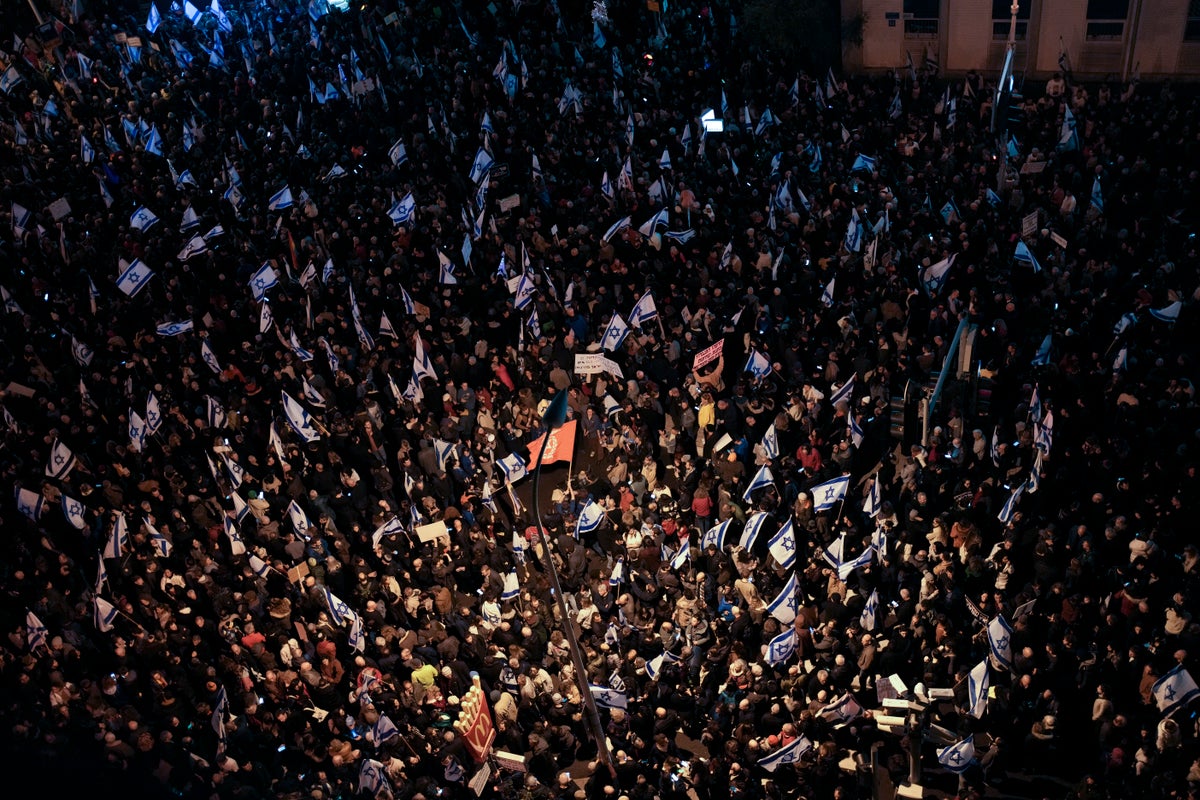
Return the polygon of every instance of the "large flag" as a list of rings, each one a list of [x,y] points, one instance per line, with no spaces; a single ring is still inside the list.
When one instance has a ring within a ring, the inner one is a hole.
[[[799,599],[797,591],[798,587],[798,577],[793,571],[788,581],[776,597],[767,607],[767,612],[776,619],[784,626],[791,626],[795,619],[798,611]]]
[[[97,628],[102,632],[107,632],[111,630],[118,613],[117,609],[108,601],[97,594],[94,598],[94,620]]]
[[[969,736],[961,741],[938,751],[937,756],[939,763],[948,770],[955,773],[961,773],[966,771],[975,758],[975,751],[973,743],[973,736]]]
[[[354,614],[353,610],[346,604],[334,595],[332,591],[326,585],[323,590],[324,595],[331,618],[335,624],[340,626]]]
[[[758,766],[769,772],[773,772],[781,765],[798,763],[803,754],[812,749],[812,744],[805,736],[800,736],[787,745],[767,756],[757,761]]]
[[[572,463],[578,420],[570,420],[556,430],[537,438],[529,443],[530,465],[536,467],[543,440],[546,440],[545,455],[541,462],[546,464],[564,460]]]
[[[731,524],[732,519],[724,521],[705,532],[702,538],[702,548],[707,548],[709,544],[714,545],[719,552],[723,550],[725,537]]]
[[[927,295],[932,298],[939,293],[954,262],[957,254],[954,254],[921,271],[921,279],[922,285]]]
[[[746,502],[750,502],[753,492],[761,488],[774,485],[774,477],[770,470],[769,466],[763,465],[753,478],[744,493],[743,498]]]
[[[780,453],[778,436],[775,423],[772,423],[764,435],[761,443],[764,454],[767,458],[773,460],[779,457]]]
[[[289,425],[296,434],[307,443],[315,442],[321,438],[314,425],[308,412],[293,398],[285,390],[282,394],[282,403],[284,415]]]
[[[755,541],[768,515],[766,512],[759,512],[752,515],[747,521],[743,530],[739,543],[742,548],[748,551],[752,549]]]
[[[769,376],[772,371],[772,366],[768,357],[756,350],[751,351],[743,371],[752,373],[756,378],[764,378]]]
[[[646,292],[637,302],[630,313],[630,323],[639,327],[644,323],[659,316],[653,296],[650,292]]]
[[[582,510],[578,518],[576,528],[576,538],[578,538],[580,533],[587,533],[596,530],[603,521],[606,515],[603,507],[593,501],[589,501]]]
[[[107,559],[120,559],[129,542],[128,527],[124,514],[118,512],[110,533],[102,552],[102,558]]]
[[[849,485],[850,475],[845,475],[812,487],[809,491],[814,503],[814,511],[822,511],[830,508],[843,499]]]
[[[84,530],[87,524],[84,515],[85,508],[79,500],[68,496],[65,493],[61,495],[61,504],[64,515],[69,523],[79,530]]]
[[[603,349],[610,352],[619,349],[629,332],[629,326],[620,315],[619,313],[614,312],[601,340],[601,345]]]
[[[155,274],[139,260],[135,260],[124,271],[117,280],[117,287],[131,298],[136,296]]]
[[[1157,704],[1158,708],[1165,716],[1169,716],[1177,710],[1186,706],[1200,693],[1200,689],[1185,668],[1180,664],[1159,678],[1152,686],[1152,694]]]
[[[514,483],[525,477],[528,473],[526,462],[519,454],[514,452],[499,460],[497,464],[501,469],[504,474],[506,480],[510,483]]]
[[[790,517],[769,542],[769,551],[779,565],[785,569],[789,569],[795,564],[797,555],[797,544],[793,529],[793,523]]]
[[[816,714],[828,721],[845,723],[856,718],[863,713],[863,709],[851,694],[847,693],[818,710]]]
[[[608,709],[617,709],[626,710],[628,703],[626,693],[608,687],[589,684],[589,689],[595,702],[598,707]]]
[[[130,227],[143,232],[149,229],[160,221],[150,210],[143,206],[138,208],[130,217]]]
[[[1012,629],[1002,615],[999,615],[988,624],[987,632],[992,662],[997,668],[1011,671],[1011,643]]]
[[[879,600],[877,590],[873,590],[866,603],[860,616],[860,623],[863,629],[867,631],[874,631],[877,626],[877,617]]]
[[[856,382],[856,374],[853,374],[844,384],[831,394],[830,399],[830,407],[836,407],[843,402],[851,405]]]
[[[160,13],[154,3],[151,3],[149,12],[145,27],[148,32],[152,35],[155,33],[161,24],[162,20]]]
[[[788,627],[784,632],[775,637],[767,644],[766,660],[772,667],[785,662],[791,658],[795,651],[795,627]]]
[[[44,508],[45,501],[42,494],[28,489],[18,488],[15,494],[18,511],[32,521],[38,521]]]
[[[990,680],[986,658],[970,671],[968,678],[968,711],[977,719],[981,718],[986,710]]]
[[[60,440],[56,439],[53,444],[45,468],[46,476],[60,480],[64,480],[77,464],[77,460],[68,446]]]

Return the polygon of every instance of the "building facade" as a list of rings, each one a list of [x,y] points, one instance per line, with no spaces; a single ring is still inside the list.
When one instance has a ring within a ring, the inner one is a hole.
[[[1041,78],[1060,70],[1060,57],[1076,76],[1095,78],[1200,78],[1200,0],[1020,0],[1016,30],[1016,64],[1018,74]],[[1009,30],[1011,0],[840,0],[843,20],[864,16],[863,45],[844,45],[843,59],[846,69],[876,70],[906,67],[909,54],[918,68],[925,59],[935,60],[942,71],[959,74],[969,70],[996,71],[1001,68]]]

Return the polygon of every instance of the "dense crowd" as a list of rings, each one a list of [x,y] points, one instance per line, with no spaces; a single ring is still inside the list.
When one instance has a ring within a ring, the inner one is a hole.
[[[740,28],[741,2],[672,2],[661,16],[638,4],[373,2],[344,11],[288,0],[147,8],[100,0],[62,8],[53,31],[7,33],[0,101],[2,352],[3,472],[14,493],[3,514],[2,744],[13,780],[140,796],[469,798],[478,768],[452,723],[477,673],[503,750],[525,757],[524,774],[493,767],[484,796],[605,799],[869,797],[878,770],[903,783],[915,749],[927,782],[972,798],[1022,772],[1055,775],[1074,797],[1195,797],[1200,791],[1200,745],[1185,678],[1200,656],[1200,553],[1187,529],[1199,490],[1195,367],[1200,111],[1192,94],[1171,85],[1028,81],[1008,135],[991,133],[993,87],[982,75],[944,76],[920,54],[888,75],[854,76],[762,51]],[[565,392],[575,440],[571,470],[547,466],[541,540],[528,485],[550,398]],[[943,377],[926,436],[912,414],[894,431],[892,402]],[[613,763],[603,764],[565,631],[575,631]],[[919,701],[905,732],[879,724],[883,700]],[[547,562],[556,564],[570,613],[561,617]],[[707,133],[699,115],[711,109],[725,130]],[[971,340],[965,381],[955,365]]]

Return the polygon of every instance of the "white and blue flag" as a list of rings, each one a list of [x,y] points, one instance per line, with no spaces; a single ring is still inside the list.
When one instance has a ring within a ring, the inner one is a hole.
[[[606,515],[603,507],[590,499],[580,513],[577,521],[576,530],[576,538],[579,538],[579,534],[592,532],[600,526]]]
[[[595,702],[598,707],[608,709],[619,709],[623,710],[627,709],[628,703],[626,694],[609,687],[595,685],[589,683],[589,689]]]
[[[131,216],[130,221],[130,226],[139,231],[147,231],[160,221],[153,213],[143,206],[138,208]]]
[[[706,548],[711,544],[715,546],[719,552],[723,550],[726,535],[731,524],[732,520],[730,519],[722,522],[706,531],[702,538],[702,547]]]
[[[747,521],[740,538],[739,545],[744,549],[748,551],[752,550],[755,541],[760,531],[768,516],[767,512],[759,512],[752,515]]]
[[[278,274],[269,263],[264,263],[254,274],[250,279],[249,284],[255,301],[261,302],[265,297],[267,292],[272,288],[278,284]]]
[[[743,371],[752,373],[755,377],[762,378],[769,376],[772,372],[772,366],[767,356],[756,350],[752,350]]]
[[[293,207],[294,201],[290,187],[286,186],[270,197],[268,208],[271,211],[281,211]]]
[[[194,330],[194,320],[165,323],[159,324],[156,328],[156,333],[161,336],[172,337]]]
[[[155,274],[139,260],[136,260],[128,266],[117,280],[117,287],[131,298],[136,296]]]
[[[821,511],[829,509],[843,499],[849,485],[850,475],[845,475],[812,487],[809,491],[814,503],[814,511]]]
[[[795,627],[789,627],[782,633],[775,637],[768,643],[766,651],[766,659],[769,665],[774,666],[788,661],[795,652]]]
[[[354,614],[353,610],[345,603],[335,596],[331,590],[326,586],[322,587],[324,596],[332,619],[335,624],[340,626]]]
[[[954,262],[957,254],[953,254],[921,271],[921,283],[927,295],[932,298],[939,293]]]
[[[1019,240],[1016,246],[1013,258],[1016,262],[1031,267],[1035,274],[1041,272],[1042,268],[1034,255],[1028,246],[1023,240]]]
[[[968,676],[968,709],[970,714],[978,719],[982,717],[986,711],[990,681],[987,659],[985,659],[972,669]]]
[[[308,412],[293,398],[285,390],[282,394],[282,405],[285,418],[291,428],[304,442],[309,443],[316,441],[321,438],[314,425]]]
[[[1012,656],[1011,649],[1012,628],[1002,615],[998,616],[990,622],[987,628],[987,633],[992,663],[996,668],[1011,671],[1012,667],[1011,660]]]
[[[775,423],[772,423],[764,434],[761,444],[763,449],[764,454],[768,459],[773,460],[779,457],[780,451],[778,436]]]
[[[1152,686],[1152,694],[1160,711],[1165,716],[1169,716],[1179,709],[1185,707],[1200,694],[1200,689],[1183,665],[1179,664],[1159,678]]]
[[[415,201],[411,192],[409,192],[402,198],[392,205],[388,213],[394,224],[398,226],[407,223],[412,220],[415,212]]]
[[[620,315],[619,313],[614,312],[607,326],[601,341],[601,345],[603,349],[610,352],[619,349],[629,332],[629,326]]]
[[[760,468],[751,481],[744,493],[743,498],[746,502],[750,502],[753,492],[761,488],[774,485],[774,477],[770,470],[769,466],[765,465]]]
[[[769,551],[781,568],[788,569],[795,564],[797,557],[797,543],[794,531],[792,519],[790,517],[770,540],[769,545]]]
[[[797,575],[794,571],[785,585],[774,599],[766,608],[767,612],[784,626],[791,626],[797,615],[799,606],[798,585]]]
[[[879,599],[877,590],[873,590],[866,603],[860,615],[860,623],[863,629],[867,631],[872,632],[876,629]]]
[[[779,766],[798,763],[805,753],[812,749],[812,744],[805,736],[800,736],[787,745],[767,756],[757,761],[758,766],[769,772],[774,772]]]
[[[955,773],[964,773],[975,760],[975,750],[973,742],[973,736],[969,736],[963,740],[945,748],[938,750],[937,754],[938,762],[949,771]]]

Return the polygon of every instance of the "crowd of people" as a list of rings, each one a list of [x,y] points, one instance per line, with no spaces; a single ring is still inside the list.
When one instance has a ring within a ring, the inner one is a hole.
[[[15,500],[3,509],[3,745],[13,779],[152,797],[624,798],[869,798],[878,779],[905,782],[916,757],[925,783],[974,798],[1024,772],[1056,775],[1076,798],[1198,796],[1200,752],[1187,672],[1200,656],[1200,553],[1186,527],[1200,487],[1195,368],[1200,107],[1185,87],[1053,79],[1027,82],[1007,134],[992,133],[993,88],[982,75],[943,76],[920,56],[886,75],[847,75],[761,48],[740,28],[741,2],[637,4],[374,2],[341,10],[288,0],[143,5],[93,0],[58,8],[57,24],[9,36],[0,86],[3,192],[2,466]],[[524,758],[524,772],[476,764],[454,723],[475,674],[490,704],[499,749]],[[528,488],[549,402],[566,392],[574,448],[560,444],[541,499]],[[944,380],[928,423],[892,414],[896,399]],[[600,748],[570,651],[575,634],[606,741]],[[893,697],[915,702],[902,728],[879,722]],[[965,382],[956,365],[963,323],[972,339]],[[569,613],[563,618],[548,570],[553,559]]]

